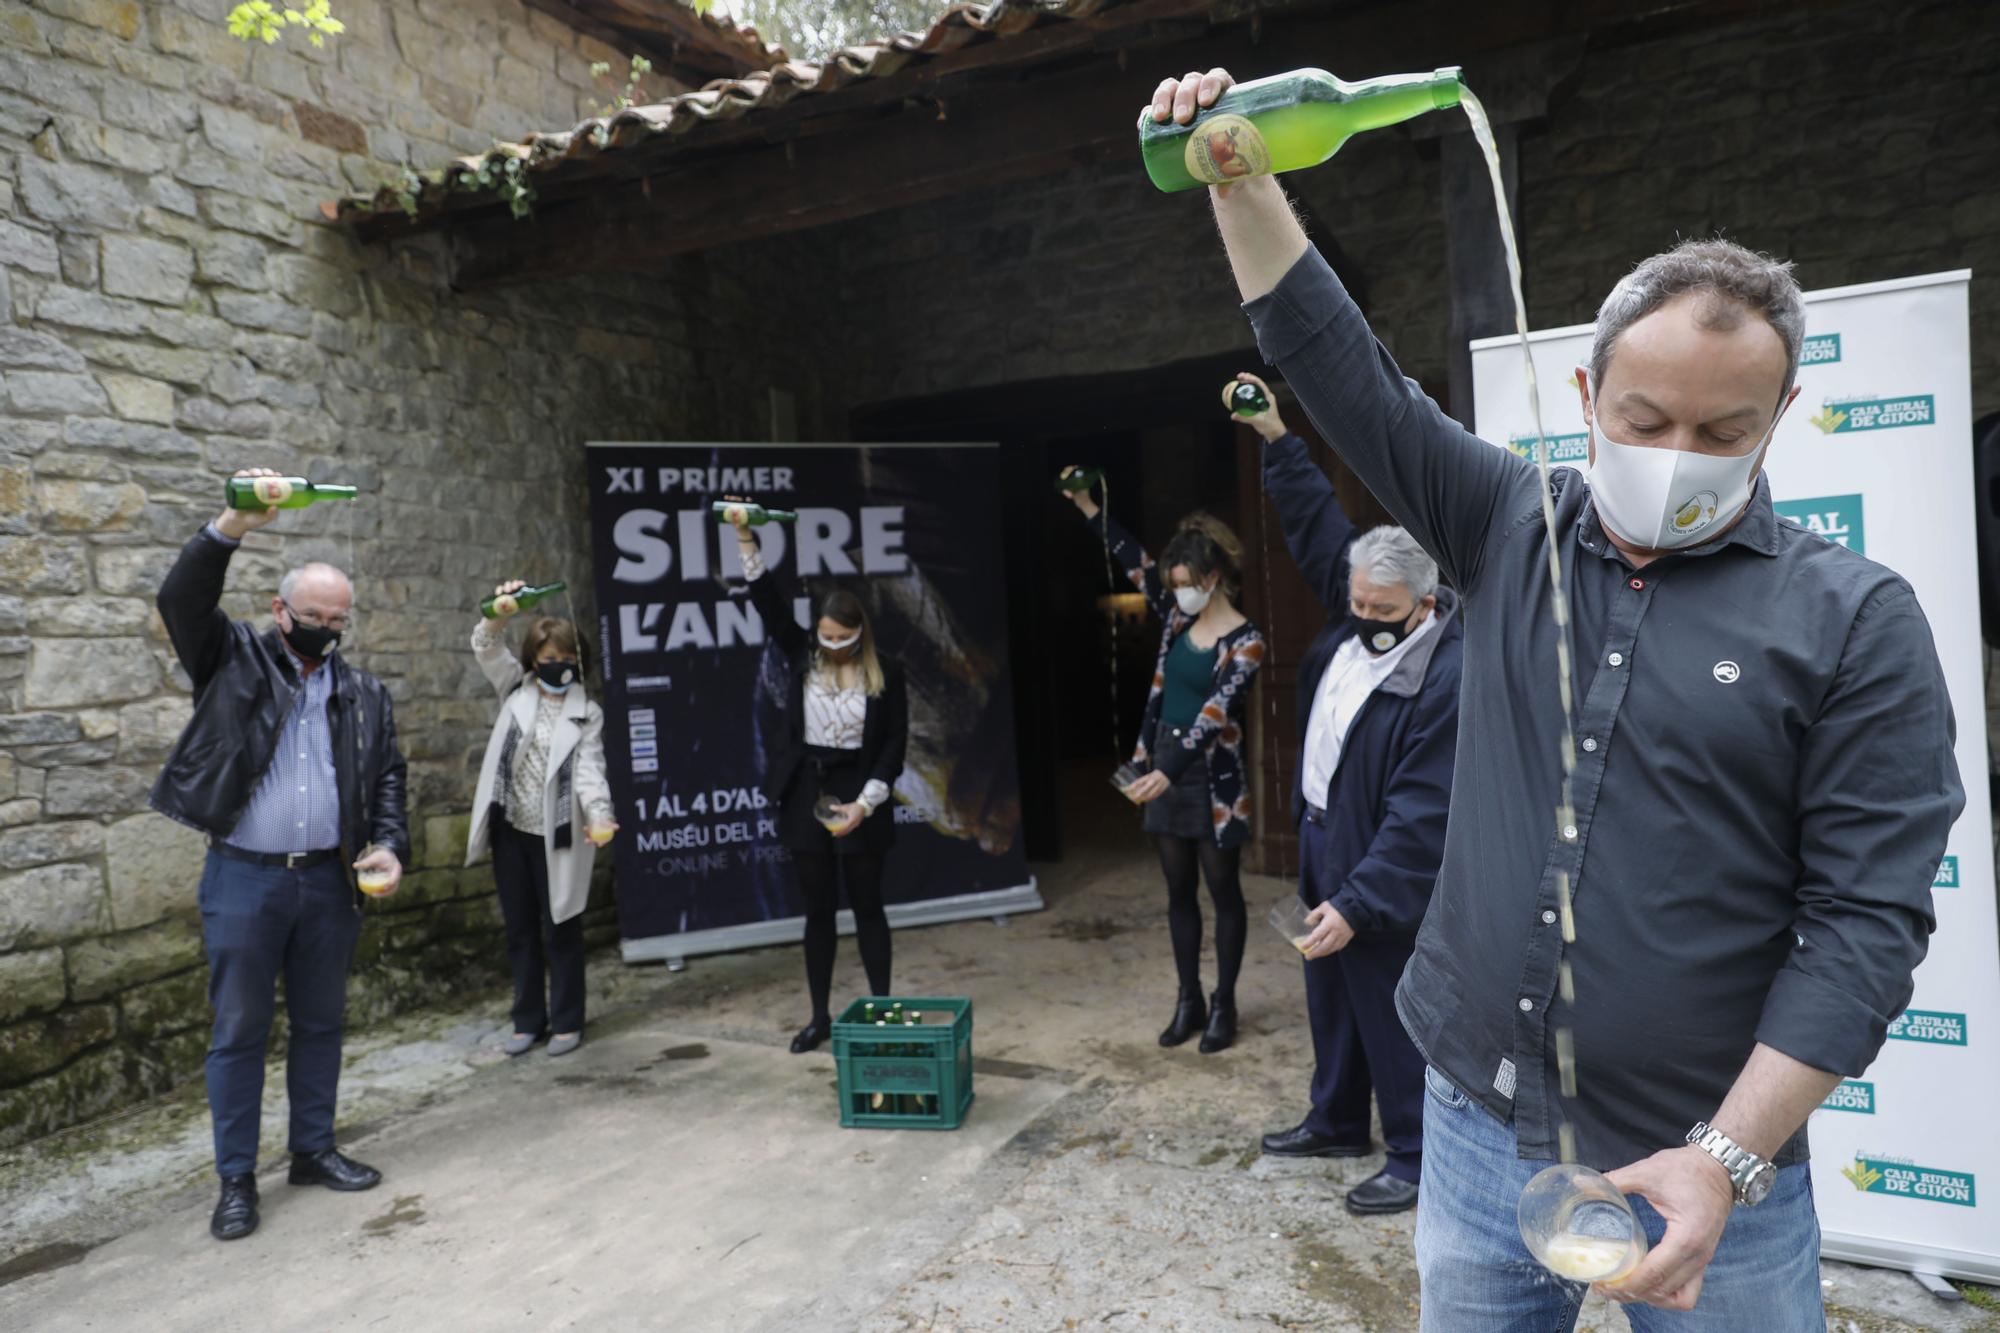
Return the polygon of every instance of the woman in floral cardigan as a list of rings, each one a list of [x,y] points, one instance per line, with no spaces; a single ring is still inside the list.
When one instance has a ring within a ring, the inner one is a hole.
[[[1127,793],[1146,807],[1142,826],[1154,838],[1168,886],[1169,916],[1180,989],[1173,1021],[1159,1036],[1161,1046],[1178,1046],[1200,1031],[1202,1053],[1218,1052],[1233,1043],[1237,1027],[1234,990],[1247,935],[1247,913],[1239,879],[1240,850],[1251,829],[1250,783],[1243,750],[1245,717],[1253,678],[1265,658],[1264,637],[1238,608],[1242,546],[1230,528],[1203,512],[1182,520],[1157,566],[1137,540],[1108,518],[1087,490],[1067,492],[1164,623],[1161,646],[1133,761],[1144,773]],[[1203,927],[1198,896],[1198,879],[1206,878],[1215,912],[1219,980],[1205,1007],[1198,965]]]

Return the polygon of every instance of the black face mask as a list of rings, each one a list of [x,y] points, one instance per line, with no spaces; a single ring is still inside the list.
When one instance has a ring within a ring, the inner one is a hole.
[[[1404,641],[1421,622],[1409,620],[1373,620],[1350,615],[1350,619],[1364,648],[1371,653],[1378,656],[1392,650]]]
[[[578,663],[567,661],[558,660],[537,663],[535,670],[540,681],[551,690],[560,692],[565,690],[578,679],[580,673]]]
[[[317,661],[331,654],[340,642],[343,631],[321,626],[307,626],[299,620],[296,612],[287,606],[292,622],[291,629],[282,631],[285,641],[300,657],[308,661]]]

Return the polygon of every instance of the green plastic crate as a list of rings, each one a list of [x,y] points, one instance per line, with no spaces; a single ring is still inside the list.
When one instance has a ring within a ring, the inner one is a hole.
[[[973,1004],[969,998],[888,996],[854,1000],[834,1021],[832,1033],[842,1127],[957,1130],[973,1100],[972,1051]],[[906,1010],[921,1010],[928,1020],[920,1026],[887,1028],[862,1021],[864,1006],[872,1001],[879,1011],[900,1002]],[[937,1021],[948,1014],[951,1021]]]

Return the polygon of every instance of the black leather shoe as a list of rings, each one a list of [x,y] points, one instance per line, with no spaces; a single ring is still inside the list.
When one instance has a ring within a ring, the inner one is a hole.
[[[289,1183],[295,1185],[323,1185],[336,1191],[351,1192],[365,1191],[378,1185],[382,1178],[380,1172],[345,1156],[332,1147],[311,1154],[295,1153],[290,1168]]]
[[[1218,1053],[1233,1044],[1237,1031],[1237,1018],[1234,997],[1225,997],[1219,990],[1211,995],[1208,1021],[1198,1049],[1203,1054]]]
[[[1372,1151],[1371,1143],[1347,1144],[1320,1134],[1302,1123],[1293,1129],[1264,1136],[1261,1142],[1262,1152],[1267,1155],[1287,1157],[1321,1157],[1354,1158],[1366,1156]]]
[[[1199,990],[1191,993],[1182,993],[1179,997],[1173,1020],[1157,1039],[1162,1047],[1173,1047],[1181,1045],[1202,1031],[1207,1020],[1207,1010]]]
[[[1398,1213],[1416,1208],[1419,1191],[1417,1184],[1389,1176],[1386,1171],[1377,1174],[1348,1192],[1345,1204],[1349,1212],[1358,1215],[1381,1215]]]
[[[795,1035],[790,1044],[791,1054],[803,1054],[813,1051],[830,1036],[830,1020],[815,1019],[804,1027]]]
[[[220,1199],[211,1219],[211,1233],[216,1239],[225,1241],[243,1238],[252,1233],[259,1224],[257,1183],[253,1173],[224,1178],[221,1183]]]

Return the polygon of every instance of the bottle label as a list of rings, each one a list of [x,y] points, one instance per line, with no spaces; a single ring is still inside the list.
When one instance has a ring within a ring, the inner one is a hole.
[[[1192,177],[1209,184],[1222,184],[1255,175],[1269,174],[1271,167],[1271,155],[1262,135],[1251,120],[1241,115],[1225,114],[1211,117],[1192,128],[1184,152],[1186,169]]]
[[[267,507],[277,507],[292,496],[293,490],[292,484],[284,478],[268,477],[255,478],[252,489],[257,498]]]
[[[501,594],[494,599],[494,609],[497,614],[503,616],[510,616],[517,613],[521,608],[516,596],[509,594]]]

